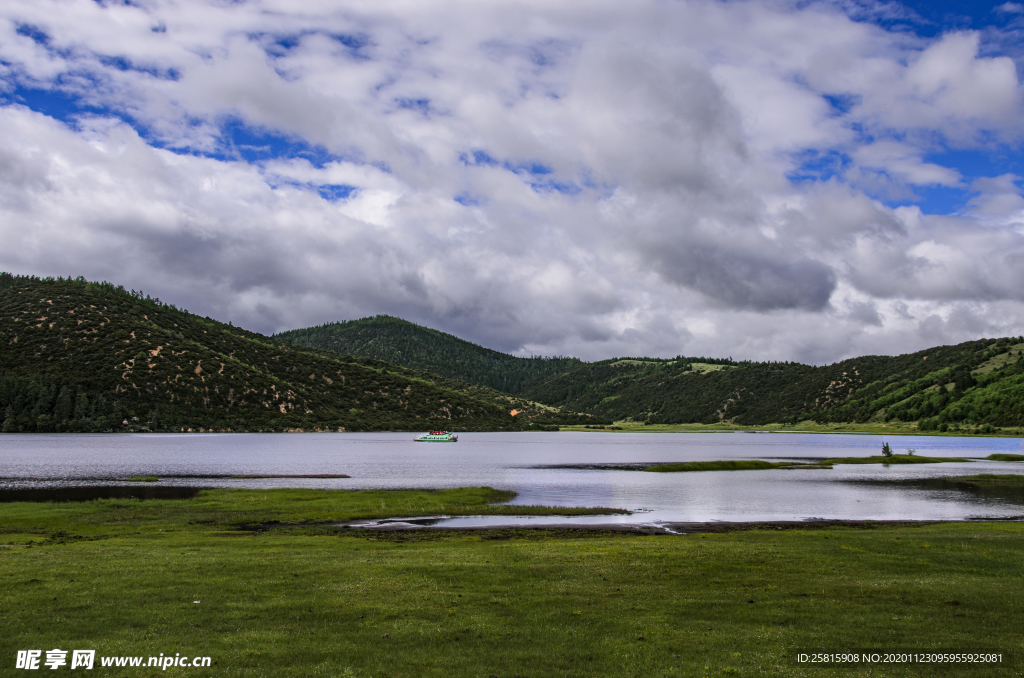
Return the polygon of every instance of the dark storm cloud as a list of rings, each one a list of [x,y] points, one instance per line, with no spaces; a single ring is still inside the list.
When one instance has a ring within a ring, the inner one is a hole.
[[[826,307],[836,286],[836,276],[830,267],[819,262],[805,259],[787,260],[783,252],[771,252],[760,256],[751,252],[698,245],[688,248],[684,246],[666,251],[649,252],[650,258],[658,263],[658,268],[667,279],[699,291],[714,300],[733,308],[766,311],[784,309],[819,311]]]

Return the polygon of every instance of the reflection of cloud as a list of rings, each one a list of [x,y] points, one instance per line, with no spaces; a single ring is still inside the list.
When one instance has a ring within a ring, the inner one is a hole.
[[[266,331],[379,313],[401,315],[503,350],[602,356],[701,354],[825,361],[856,353],[904,351],[977,336],[1021,332],[1024,324],[1024,203],[1016,176],[982,178],[971,184],[974,197],[959,216],[928,216],[913,207],[891,209],[872,196],[911,196],[922,187],[962,186],[960,172],[924,159],[945,147],[988,148],[1022,141],[1022,90],[1010,59],[985,56],[977,33],[951,33],[929,41],[891,33],[818,3],[799,9],[773,3],[568,2],[556,6],[466,2],[427,7],[358,2],[313,13],[286,5],[232,3],[52,4],[14,0],[0,9],[0,88],[15,102],[0,109],[0,268],[45,275],[80,274],[145,289],[189,308]]]

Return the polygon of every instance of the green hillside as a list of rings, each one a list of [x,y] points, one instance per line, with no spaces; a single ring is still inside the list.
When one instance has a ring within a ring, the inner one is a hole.
[[[864,356],[821,367],[785,362],[758,363],[682,356],[673,359],[619,358],[590,363],[571,358],[520,358],[487,349],[444,333],[387,316],[376,317],[284,332],[274,337],[298,344],[375,358],[427,370],[467,382],[504,391],[563,410],[561,423],[570,423],[566,411],[592,414],[594,421],[631,420],[654,424],[711,423],[725,422],[754,425],[812,420],[823,423],[914,422],[921,430],[1024,426],[1024,338],[985,339],[898,356]]]
[[[0,415],[4,432],[147,430],[155,431],[352,430],[422,430],[441,427],[456,430],[517,430],[530,423],[510,415],[511,408],[528,409],[524,400],[399,366],[300,347],[192,314],[109,283],[14,276],[0,273]],[[548,420],[559,420],[557,411],[545,410]],[[529,414],[535,418],[543,410],[534,404]]]
[[[521,393],[530,386],[583,364],[579,359],[562,357],[546,358],[541,357],[523,358],[488,349],[443,332],[420,326],[395,317],[379,315],[373,317],[333,323],[278,333],[273,338],[299,345],[330,350],[345,354],[363,356],[425,370],[450,378],[512,394]]]
[[[612,360],[582,365],[525,391],[524,396],[547,404],[616,420],[629,419],[656,424],[729,422],[752,425],[806,421],[861,423],[887,421],[918,422],[922,431],[964,426],[1012,427],[1024,425],[1024,338],[1005,338],[979,340],[898,356],[864,356],[821,367],[790,363],[733,363],[707,364],[706,359],[642,360]]]
[[[1024,338],[985,339],[898,356],[864,356],[821,367],[790,363],[759,363],[680,357],[674,359],[624,358],[588,363],[572,358],[517,358],[385,315],[267,337],[202,317],[107,283],[0,275],[0,425],[3,431],[88,431],[421,430],[438,427],[456,430],[516,430],[628,420],[657,424],[729,422],[746,426],[812,420],[824,423],[904,422],[925,430],[977,430],[1024,426]]]

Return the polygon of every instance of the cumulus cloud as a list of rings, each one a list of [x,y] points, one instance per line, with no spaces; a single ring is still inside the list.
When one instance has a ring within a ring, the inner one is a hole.
[[[452,2],[440,7],[407,2],[221,3],[185,0],[109,5],[82,0],[54,3],[11,0],[0,13],[0,215],[0,269],[108,279],[219,318],[266,332],[377,313],[393,313],[508,352],[600,356],[706,354],[820,362],[865,352],[901,352],[988,334],[1020,333],[1024,322],[1024,201],[1015,175],[971,179],[933,158],[937,150],[1014,148],[1021,142],[1022,90],[1012,59],[984,51],[979,32],[954,32],[927,39],[886,31],[829,3],[721,2]],[[971,190],[971,200],[956,214],[935,215],[907,205],[922,187]]]

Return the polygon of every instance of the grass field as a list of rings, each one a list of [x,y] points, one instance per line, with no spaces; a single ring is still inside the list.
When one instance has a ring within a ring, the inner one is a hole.
[[[786,530],[769,529],[657,537],[590,531],[367,532],[323,525],[324,520],[446,511],[486,512],[494,490],[470,489],[447,493],[413,492],[213,491],[192,499],[156,501],[109,500],[70,504],[0,503],[0,543],[24,545],[0,550],[0,673],[11,676],[17,649],[96,649],[98,656],[206,655],[216,663],[209,668],[97,668],[85,675],[361,676],[498,676],[826,676],[1021,675],[1024,614],[1024,525],[1013,522]],[[792,663],[796,650],[889,650],[1002,651],[1007,667],[807,667]]]

